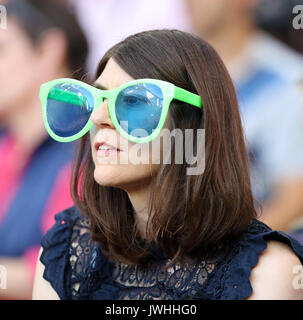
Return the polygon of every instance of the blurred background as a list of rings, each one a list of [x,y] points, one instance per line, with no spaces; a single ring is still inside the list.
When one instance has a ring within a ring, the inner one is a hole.
[[[0,264],[7,268],[7,290],[0,289],[0,299],[30,299],[41,236],[54,224],[54,214],[72,205],[69,190],[70,169],[75,145],[57,143],[48,137],[44,128],[38,90],[42,83],[59,77],[71,77],[84,80],[93,80],[98,62],[108,48],[129,35],[145,30],[167,28],[175,28],[194,33],[211,43],[219,53],[231,74],[238,95],[250,166],[251,179],[256,205],[260,213],[260,219],[274,229],[286,231],[303,243],[303,27],[303,4],[303,0],[77,0],[0,0],[0,5],[5,6],[7,13],[7,27],[0,29]],[[295,6],[300,10],[293,13]]]

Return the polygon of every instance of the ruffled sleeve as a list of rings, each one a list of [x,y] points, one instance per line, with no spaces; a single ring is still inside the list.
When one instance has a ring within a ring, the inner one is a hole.
[[[69,299],[71,296],[71,285],[70,287],[71,271],[69,261],[69,250],[73,227],[76,222],[81,217],[78,211],[74,206],[59,213],[55,217],[56,222],[53,227],[49,229],[40,242],[43,249],[40,260],[45,267],[43,278],[48,281],[57,293],[60,299]]]
[[[260,221],[255,220],[235,247],[229,258],[231,259],[224,265],[226,272],[224,275],[225,280],[224,283],[224,288],[221,297],[224,300],[243,300],[249,297],[252,292],[252,287],[250,281],[251,270],[257,265],[260,255],[267,247],[267,241],[273,240],[281,242],[289,246],[298,257],[303,265],[303,246],[289,235],[283,232],[278,231],[274,231]]]

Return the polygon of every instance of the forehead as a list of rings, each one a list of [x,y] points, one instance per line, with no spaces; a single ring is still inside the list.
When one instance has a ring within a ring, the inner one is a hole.
[[[105,67],[103,71],[99,77],[94,83],[109,90],[111,90],[127,82],[134,80],[134,78],[132,77],[125,71],[111,58],[110,58]]]

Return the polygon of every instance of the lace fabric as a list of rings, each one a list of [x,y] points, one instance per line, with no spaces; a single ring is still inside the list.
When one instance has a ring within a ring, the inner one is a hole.
[[[157,252],[157,248],[152,248],[153,258],[146,266],[133,266],[120,263],[112,263],[103,254],[97,244],[93,242],[90,236],[90,226],[89,221],[83,218],[74,207],[64,211],[56,216],[57,223],[42,239],[43,253],[40,259],[45,266],[44,278],[49,281],[57,292],[61,299],[136,299],[140,300],[199,299],[245,299],[251,294],[252,290],[249,279],[251,270],[257,263],[260,253],[265,250],[267,246],[266,241],[271,239],[285,242],[290,245],[303,263],[303,247],[293,239],[281,232],[273,231],[261,222],[255,220],[241,238],[230,246],[214,261],[199,261],[195,263],[175,264],[167,269],[169,261]]]
[[[194,264],[187,263],[184,265],[176,264],[167,269],[170,260],[158,260],[158,259],[143,266],[133,266],[120,263],[111,263],[110,271],[107,275],[113,286],[119,286],[120,290],[116,299],[135,299],[144,300],[157,299],[161,300],[174,299],[176,290],[178,290],[179,297],[183,296],[188,299],[190,297],[185,295],[192,289],[195,283],[202,285],[207,280],[208,276],[215,268],[215,263],[208,263],[204,261]],[[69,254],[69,260],[71,271],[72,295],[74,299],[80,298],[82,295],[83,282],[87,280],[86,274],[94,269],[94,265],[90,266],[89,264],[94,262],[96,258],[91,257],[93,251],[97,255],[101,254],[96,244],[92,242],[89,231],[90,225],[88,220],[81,218],[73,225]]]
[[[89,228],[90,228],[90,224],[88,220],[81,218],[74,225],[72,229],[71,241],[69,249],[69,258],[70,266],[72,271],[71,275],[71,279],[72,295],[75,296],[79,293],[80,285],[84,278],[87,268],[89,260],[90,255],[93,248],[93,243],[90,237]]]

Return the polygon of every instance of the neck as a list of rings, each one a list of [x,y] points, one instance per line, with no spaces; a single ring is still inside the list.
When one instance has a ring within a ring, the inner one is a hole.
[[[252,35],[254,34],[255,30],[254,26],[250,19],[245,16],[241,19],[230,19],[233,21],[221,27],[208,34],[201,35],[204,39],[210,43],[216,50],[224,62],[228,67],[241,54],[249,40]]]
[[[147,184],[145,185],[141,185],[138,187],[132,188],[127,190],[128,195],[134,209],[134,215],[136,225],[139,232],[142,238],[146,238],[146,226],[148,219],[149,216],[148,207],[150,195],[150,186],[151,185]]]

